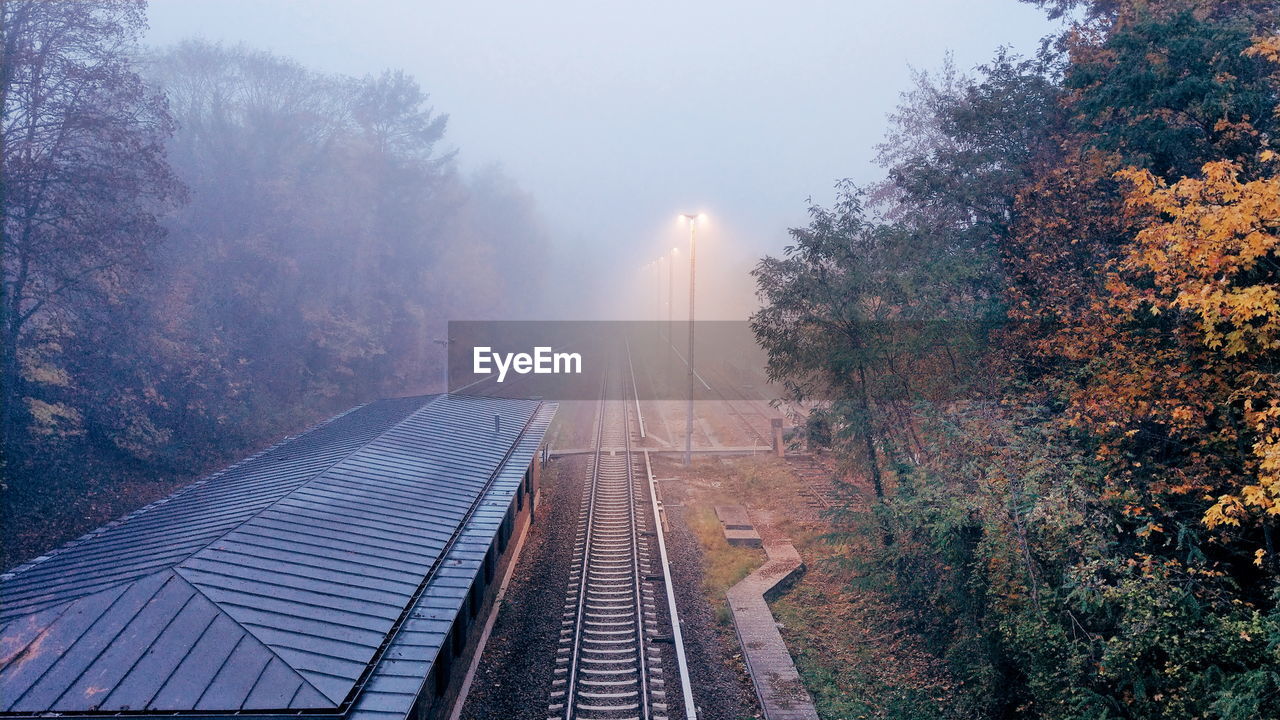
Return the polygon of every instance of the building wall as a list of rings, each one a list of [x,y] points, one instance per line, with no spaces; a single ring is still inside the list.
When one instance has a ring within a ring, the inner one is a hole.
[[[415,706],[412,720],[446,720],[451,713],[467,671],[475,655],[484,626],[493,607],[500,582],[511,563],[516,560],[514,549],[532,522],[538,498],[541,477],[542,453],[538,452],[526,472],[521,491],[513,498],[505,520],[486,556],[486,560],[471,589],[468,598],[455,621],[448,640],[440,651]]]

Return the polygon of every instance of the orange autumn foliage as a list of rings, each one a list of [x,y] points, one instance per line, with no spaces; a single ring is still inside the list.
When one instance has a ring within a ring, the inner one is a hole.
[[[1097,147],[1088,136],[1064,137],[1062,163],[1044,168],[1019,192],[1014,233],[1003,250],[1010,281],[1010,316],[1024,325],[1016,332],[1040,381],[1066,403],[1061,421],[1088,436],[1097,460],[1108,469],[1102,495],[1150,535],[1195,517],[1211,529],[1266,526],[1280,513],[1280,351],[1280,179],[1275,172],[1278,160],[1248,115],[1208,121],[1217,135],[1207,156],[1221,158],[1197,164],[1193,178],[1135,167],[1123,151]],[[1257,39],[1243,54],[1280,66],[1280,37]],[[1112,59],[1086,43],[1073,57],[1107,65]],[[1245,548],[1252,555],[1260,536],[1249,533]],[[1077,104],[1093,84],[1070,98]]]
[[[1280,177],[1273,176],[1242,182],[1238,165],[1227,160],[1205,164],[1203,178],[1186,178],[1170,185],[1142,170],[1128,169],[1118,174],[1131,185],[1127,201],[1132,209],[1153,214],[1154,221],[1140,232],[1108,283],[1116,307],[1135,312],[1145,307],[1152,314],[1173,313],[1192,325],[1208,352],[1205,369],[1224,381],[1217,402],[1236,411],[1239,421],[1227,433],[1250,448],[1238,480],[1217,488],[1215,501],[1203,517],[1208,526],[1237,525],[1250,513],[1280,515],[1280,378],[1276,372],[1277,351],[1280,347],[1280,288],[1276,272],[1280,242]],[[1186,426],[1197,426],[1197,413],[1188,407],[1168,416],[1170,422]]]

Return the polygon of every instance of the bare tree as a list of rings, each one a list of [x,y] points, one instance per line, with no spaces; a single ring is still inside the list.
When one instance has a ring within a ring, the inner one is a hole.
[[[42,363],[40,348],[56,343],[69,325],[114,302],[163,231],[155,214],[181,192],[165,160],[164,142],[173,129],[163,96],[149,90],[135,71],[132,57],[145,24],[145,3],[140,0],[111,0],[95,3],[39,0],[0,0],[2,31],[0,66],[0,147],[4,166],[0,178],[0,203],[2,207],[3,296],[0,347],[4,379],[3,432],[7,444],[34,378],[49,374],[31,370]]]

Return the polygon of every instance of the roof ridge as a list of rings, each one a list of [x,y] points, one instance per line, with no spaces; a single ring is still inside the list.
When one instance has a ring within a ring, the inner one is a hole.
[[[455,597],[456,590],[442,591],[437,571],[460,562],[475,573],[482,563],[471,542],[494,541],[528,462],[535,454],[555,410],[539,400],[433,395],[376,403],[311,440],[306,437],[197,491],[187,488],[177,503],[96,538],[59,559],[12,581],[30,595],[31,619],[67,640],[89,633],[64,662],[52,653],[59,648],[48,643],[41,661],[62,663],[27,704],[38,710],[58,700],[71,709],[102,700],[83,712],[108,713],[132,707],[135,712],[211,713],[269,711],[344,713],[392,701],[398,709],[405,694],[379,684],[404,642],[420,643],[427,661],[444,639],[441,623],[416,611],[427,596]],[[106,567],[64,590],[82,592],[94,582],[103,584],[94,596],[70,599],[42,587],[93,561]],[[72,624],[63,613],[69,608],[96,614],[121,592],[129,593],[122,605],[90,629],[84,613]],[[182,542],[158,543],[159,551],[131,552],[129,544],[176,535]],[[350,539],[366,531],[373,544],[350,547]],[[166,581],[158,599],[146,600],[144,591]],[[138,563],[118,568],[117,551]],[[121,582],[125,570],[142,574]]]
[[[238,620],[225,609],[222,604],[210,596],[190,578],[180,572],[181,568],[176,565],[160,572],[170,572],[213,606],[219,615],[231,621],[249,637],[269,653],[271,657],[278,660],[307,687],[314,691],[321,696],[333,702],[335,707],[341,704],[341,700],[335,700],[322,690],[314,685],[305,675],[282,656],[269,644],[257,636],[253,631]],[[224,710],[240,710],[240,708],[227,708]]]
[[[302,436],[323,428],[352,413],[372,403],[363,403],[309,426],[294,434],[286,435],[275,443],[220,469],[196,479],[165,496],[112,520],[60,545],[37,557],[22,563],[0,574],[0,581],[8,581],[116,527],[120,526],[208,484]],[[124,578],[121,583],[131,583],[134,579]],[[176,567],[181,561],[177,561],[168,567]]]
[[[194,595],[198,595],[212,606],[216,614],[231,622],[271,657],[279,660],[292,675],[296,676],[300,683],[333,703],[335,708],[340,704],[341,700],[335,700],[315,686],[311,681],[270,646],[241,623],[175,567],[167,567],[145,575],[131,579],[120,584],[104,588],[87,595],[77,597],[46,609],[50,610],[60,608],[59,612],[34,634],[27,642],[6,664],[17,662],[30,646],[38,642],[65,616],[68,609],[93,597],[115,592],[114,596],[95,617],[99,619],[118,603],[130,592],[130,587],[154,580],[160,583],[151,593],[150,598],[154,598],[170,582],[180,583]],[[35,687],[40,678],[30,683],[14,701],[19,699]],[[109,641],[98,652],[98,658],[110,649],[114,639]],[[68,684],[58,697],[64,697],[72,686]],[[140,654],[134,661],[134,666],[146,656]],[[51,665],[40,673],[41,678],[51,669]],[[224,708],[220,710],[237,711],[241,708]],[[75,643],[84,637],[83,633],[76,637]],[[216,671],[210,675],[210,682],[217,675]],[[229,656],[223,660],[223,666],[229,660]],[[90,626],[99,621],[95,619]]]

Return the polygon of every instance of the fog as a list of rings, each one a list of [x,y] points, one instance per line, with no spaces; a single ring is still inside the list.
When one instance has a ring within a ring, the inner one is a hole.
[[[191,37],[270,51],[319,71],[360,77],[400,68],[416,78],[436,111],[449,117],[443,145],[458,150],[457,162],[465,173],[497,165],[531,197],[551,236],[550,303],[539,310],[561,317],[632,317],[652,311],[655,274],[640,269],[674,246],[687,248],[687,230],[676,223],[677,212],[705,211],[709,220],[698,236],[699,318],[742,318],[756,302],[747,272],[761,254],[778,252],[787,242],[786,228],[804,224],[807,198],[828,203],[837,178],[869,183],[882,173],[872,162],[889,113],[911,81],[911,70],[936,68],[949,51],[962,71],[982,64],[1002,45],[1029,55],[1054,27],[1035,6],[1000,0],[973,2],[660,2],[425,3],[412,1],[152,0],[147,43],[164,47]],[[677,272],[676,313],[685,313],[687,266]]]
[[[206,719],[241,712],[339,717],[536,717],[585,711],[706,720],[783,714],[894,719],[1280,718],[1280,0],[702,0],[493,2],[398,0],[0,0],[0,605],[0,717],[187,714],[179,684]],[[425,609],[450,632],[396,661],[396,619]],[[223,639],[256,644],[193,687],[189,681]],[[813,570],[771,589],[765,609],[758,581],[798,553]],[[762,608],[786,630],[760,646],[724,637],[728,621],[755,636]],[[206,633],[212,604],[254,612],[233,635]],[[614,608],[628,631],[587,628],[593,606]],[[497,534],[482,563],[472,541],[483,527]],[[582,581],[560,605],[565,574]]]
[[[557,2],[526,4],[249,0],[154,0],[150,3],[9,1],[0,5],[5,24],[4,203],[4,307],[0,347],[7,509],[19,513],[0,559],[30,555],[162,490],[151,479],[188,477],[361,402],[442,389],[450,320],[557,319],[683,319],[688,316],[690,227],[679,215],[697,212],[697,320],[744,320],[757,306],[751,268],[789,243],[788,228],[807,225],[809,201],[830,204],[838,179],[874,182],[876,146],[915,69],[937,68],[951,54],[962,71],[988,61],[1002,43],[1029,54],[1052,28],[1035,7],[1010,0],[971,4],[914,1],[891,4],[659,3],[633,5]]]

